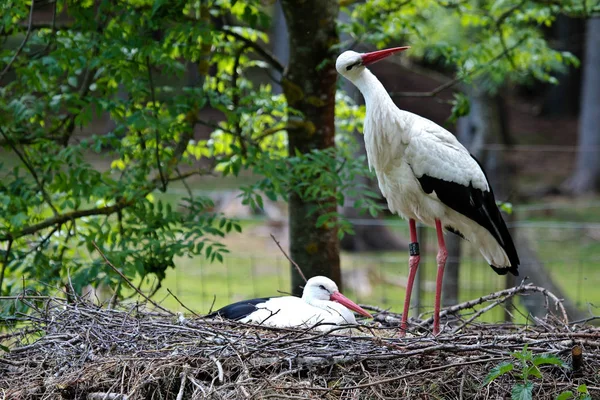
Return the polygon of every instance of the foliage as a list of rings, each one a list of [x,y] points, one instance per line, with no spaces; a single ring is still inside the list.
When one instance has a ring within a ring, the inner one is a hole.
[[[284,97],[273,93],[270,83],[254,77],[258,71],[282,67],[257,44],[268,41],[269,18],[261,2],[218,0],[205,2],[128,0],[123,2],[59,1],[46,5],[54,15],[51,24],[29,19],[30,13],[43,4],[9,0],[0,19],[0,35],[9,39],[0,51],[3,68],[0,78],[7,82],[0,90],[0,117],[3,122],[0,134],[0,149],[16,162],[2,169],[0,185],[0,246],[0,293],[5,294],[30,289],[45,291],[54,287],[72,287],[77,291],[89,283],[119,287],[120,277],[106,266],[93,247],[95,241],[126,276],[143,285],[151,294],[157,291],[168,268],[175,267],[175,257],[202,255],[212,261],[222,261],[227,250],[218,240],[231,231],[241,231],[239,223],[213,211],[214,205],[210,199],[190,192],[178,205],[161,199],[160,193],[168,191],[175,181],[185,181],[196,175],[237,175],[247,170],[265,176],[261,182],[243,189],[248,202],[262,208],[262,196],[285,198],[290,190],[309,198],[321,198],[335,192],[338,203],[342,204],[353,175],[367,173],[364,160],[350,158],[352,143],[345,138],[360,116],[360,108],[340,100],[339,137],[340,149],[287,157],[287,119],[298,112],[288,107]],[[221,123],[203,118],[201,111],[209,107],[223,114]],[[96,118],[108,113],[115,127],[104,133]],[[194,132],[203,125],[212,131],[209,138],[196,139]],[[192,64],[199,79],[195,83],[186,78],[186,64]],[[373,201],[364,202],[373,213],[378,208]],[[336,223],[336,215],[331,215],[324,223]]]
[[[431,0],[373,0],[347,7],[346,12],[350,14],[349,22],[341,24],[341,29],[351,35],[356,42],[368,42],[379,48],[392,45],[409,44],[413,47],[406,54],[433,66],[441,67],[455,74],[455,82],[471,83],[477,78],[477,84],[492,92],[509,83],[528,83],[534,80],[557,83],[553,73],[562,70],[569,65],[578,65],[579,61],[569,52],[554,50],[544,38],[543,29],[551,26],[560,14],[585,17],[600,9],[600,2],[596,0],[570,0],[558,2],[541,2],[533,0],[451,0],[447,1]],[[452,121],[468,112],[468,101],[460,95],[453,100]]]
[[[584,400],[590,400],[592,399],[590,395],[586,384],[580,384],[577,388],[575,393],[571,391],[565,391],[556,397],[556,400],[567,400],[571,399]]]
[[[540,366],[553,365],[563,368],[567,367],[560,358],[550,354],[544,354],[534,355],[533,352],[527,349],[527,344],[521,351],[512,353],[513,361],[502,362],[490,370],[484,381],[484,385],[487,385],[502,375],[509,374],[517,380],[514,384],[511,391],[511,398],[514,400],[521,400],[532,399],[534,384],[530,379],[533,378],[542,378]]]
[[[8,0],[2,7],[0,34],[4,40],[1,50],[0,91],[0,150],[10,156],[0,170],[0,293],[73,286],[78,292],[85,284],[102,282],[119,287],[119,276],[105,266],[91,243],[96,242],[129,278],[146,285],[153,294],[176,257],[202,255],[211,260],[222,260],[227,250],[218,241],[229,232],[241,230],[239,223],[215,212],[211,199],[192,193],[175,205],[159,197],[177,182],[184,182],[196,175],[229,176],[252,172],[261,176],[257,183],[243,186],[244,201],[260,209],[264,197],[285,200],[291,191],[310,201],[333,197],[338,205],[344,204],[348,195],[359,199],[355,205],[374,214],[379,211],[375,193],[356,183],[354,177],[367,174],[365,159],[353,156],[356,148],[351,132],[362,129],[364,110],[342,95],[337,96],[336,148],[304,154],[288,153],[287,132],[289,117],[297,115],[282,96],[273,93],[270,81],[256,77],[271,69],[282,72],[283,66],[262,47],[270,21],[264,1],[250,0],[168,1],[164,0],[86,1],[63,0],[45,3]],[[587,15],[598,10],[598,3],[587,0],[544,3],[530,0],[441,1],[433,0],[374,0],[353,5],[351,23],[340,23],[340,29],[351,34],[355,40],[382,46],[391,44],[392,38],[402,38],[413,44],[412,54],[431,64],[442,65],[456,74],[456,80],[469,82],[485,71],[485,83],[493,91],[507,82],[528,82],[531,78],[553,81],[551,72],[578,61],[570,54],[552,50],[543,38],[541,28],[552,24],[558,14]],[[341,234],[351,232],[351,226],[335,212],[319,217],[318,226],[339,225]],[[455,95],[453,114],[455,118],[469,111],[465,96]],[[38,7],[45,7],[54,15],[49,23],[29,18]],[[109,114],[114,127],[106,132],[97,125],[98,116]],[[221,112],[222,122],[205,118],[202,111],[208,108]],[[210,137],[196,138],[198,127],[209,127]],[[199,78],[193,82],[185,74],[190,64]]]

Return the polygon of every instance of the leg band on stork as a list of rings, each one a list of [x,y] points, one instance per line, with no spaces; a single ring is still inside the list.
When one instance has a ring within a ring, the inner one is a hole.
[[[419,264],[420,258],[419,246],[417,238],[416,223],[414,219],[409,219],[410,236],[411,242],[409,246],[410,255],[409,260],[409,274],[404,306],[400,330],[400,336],[404,336],[407,329],[407,321],[413,284]]]

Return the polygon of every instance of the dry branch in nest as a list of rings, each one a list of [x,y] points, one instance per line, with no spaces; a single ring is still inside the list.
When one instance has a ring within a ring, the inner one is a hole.
[[[512,354],[526,346],[535,354],[553,354],[575,368],[556,366],[542,367],[542,378],[534,378],[534,398],[554,398],[561,392],[586,384],[593,399],[600,394],[600,329],[583,323],[565,323],[559,307],[558,317],[550,315],[534,325],[482,324],[470,321],[490,304],[498,305],[510,296],[544,290],[530,285],[523,285],[508,291],[502,291],[449,309],[445,314],[457,313],[439,337],[433,337],[427,332],[428,320],[412,321],[413,332],[405,338],[396,338],[398,315],[381,311],[368,326],[355,329],[353,335],[260,327],[226,321],[198,318],[188,319],[150,310],[139,304],[122,305],[119,309],[107,309],[79,300],[73,304],[58,298],[18,298],[30,305],[32,312],[22,316],[20,328],[2,336],[2,343],[11,349],[0,356],[0,399],[175,399],[330,399],[445,398],[450,399],[509,398],[512,386],[520,381],[515,375],[507,374],[484,386],[484,378],[500,362],[513,362],[519,368]],[[478,312],[471,308],[480,303]],[[559,300],[546,293],[551,301]]]

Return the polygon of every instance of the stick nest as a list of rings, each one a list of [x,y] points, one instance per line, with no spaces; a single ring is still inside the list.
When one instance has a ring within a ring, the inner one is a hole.
[[[528,325],[473,323],[474,305],[498,304],[515,294],[544,290],[525,285],[453,307],[445,314],[445,331],[436,338],[428,334],[429,320],[411,320],[411,330],[404,339],[397,336],[398,315],[381,311],[367,326],[352,330],[352,336],[335,332],[324,334],[313,331],[269,328],[197,317],[187,319],[180,315],[151,311],[144,304],[123,305],[115,309],[100,307],[80,299],[72,303],[59,298],[19,298],[14,301],[27,303],[33,311],[21,317],[20,328],[2,336],[4,350],[0,357],[0,399],[176,399],[375,399],[404,398],[442,399],[509,399],[514,385],[521,382],[516,373],[522,368],[513,353],[526,347],[535,354],[552,354],[563,360],[565,366],[545,366],[540,368],[541,378],[532,377],[534,398],[553,398],[568,390],[576,393],[579,386],[585,383],[593,399],[600,395],[600,329],[585,322],[568,323],[553,314]],[[501,362],[512,362],[515,370],[484,385],[487,374]]]

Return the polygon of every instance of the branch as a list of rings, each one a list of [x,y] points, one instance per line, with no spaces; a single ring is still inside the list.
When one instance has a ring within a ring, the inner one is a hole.
[[[234,109],[238,109],[239,107],[240,96],[239,91],[240,90],[237,85],[238,75],[238,70],[242,55],[246,50],[249,46],[246,42],[239,50],[236,55],[231,79],[233,88],[233,96],[232,101]],[[241,149],[241,153],[242,157],[246,158],[247,151],[246,144],[242,137],[241,118],[238,114],[236,120],[235,125],[235,134],[238,138],[240,143]]]
[[[271,235],[270,235],[273,240],[287,259],[293,264],[299,274],[303,279],[306,283],[307,281],[307,280],[301,269],[298,264],[289,257],[283,249],[280,244],[276,239],[272,233]]]
[[[19,231],[9,233],[4,236],[0,236],[0,241],[14,240],[24,236],[32,234],[57,224],[63,224],[70,220],[77,219],[88,216],[101,215],[109,215],[134,203],[131,199],[130,201],[122,201],[112,206],[103,207],[90,209],[80,210],[58,215],[47,219],[37,224],[31,225]]]
[[[149,302],[159,309],[168,313],[169,314],[174,315],[172,312],[152,300],[147,296],[139,289],[120,271],[111,263],[103,252],[99,248],[95,241],[91,241],[93,245],[105,261],[107,265],[111,267],[120,277],[128,283],[131,288],[132,288],[140,295]]]
[[[3,77],[8,71],[11,67],[29,39],[32,30],[33,20],[33,16],[35,1],[31,0],[31,3],[28,24],[27,31],[25,36],[22,42],[10,61],[9,62],[4,69],[0,74],[0,82]]]
[[[255,142],[259,142],[269,136],[275,135],[276,134],[282,131],[286,130],[290,128],[288,125],[285,125],[281,127],[275,127],[269,128],[264,130],[262,134],[255,138],[254,139]]]
[[[90,209],[78,210],[63,214],[56,215],[55,217],[49,218],[37,224],[28,226],[21,230],[14,232],[10,232],[0,237],[0,242],[14,240],[34,233],[57,224],[60,225],[72,220],[88,216],[109,215],[119,211],[134,204],[136,199],[126,200],[122,198],[117,203],[111,206]],[[209,169],[197,169],[178,176],[169,178],[167,182],[177,181],[197,174],[202,175],[208,174]],[[159,181],[156,177],[152,182],[152,188],[144,187],[139,197],[144,197],[153,190],[155,189]]]
[[[160,180],[162,184],[162,192],[166,192],[167,182],[163,173],[160,160],[160,134],[159,129],[155,126],[155,138],[156,142],[155,149],[155,154],[157,167],[159,174]],[[158,110],[155,96],[155,92],[150,62],[149,55],[146,58],[146,64],[150,89],[151,98],[153,105],[156,122],[159,118],[159,110]]]
[[[512,46],[505,49],[486,64],[472,70],[468,73],[462,76],[457,77],[441,85],[429,92],[389,92],[390,96],[395,97],[435,97],[441,92],[453,86],[478,72],[499,60],[521,45],[529,37],[525,36]]]
[[[446,364],[435,367],[424,369],[393,377],[379,380],[357,385],[327,388],[321,387],[304,387],[303,390],[318,391],[324,391],[328,392],[337,391],[346,391],[360,389],[370,387],[402,380],[412,376],[424,374],[431,372],[446,370],[450,368],[489,362],[494,361],[501,361],[506,359],[503,357],[495,357],[493,358],[486,358],[470,361],[463,361],[456,363]],[[290,387],[275,387],[278,389],[290,389]]]
[[[3,283],[4,278],[7,265],[8,265],[10,253],[13,241],[9,240],[8,244],[2,264],[2,268],[0,272],[0,294],[2,293],[2,289]]]
[[[237,33],[226,28],[220,29],[226,34],[235,38],[241,41],[251,48],[257,53],[263,57],[269,64],[279,72],[284,73],[285,65],[280,62],[270,51],[264,48],[255,42]]]
[[[530,292],[536,292],[541,293],[545,296],[550,298],[555,301],[556,307],[561,313],[565,323],[568,323],[568,315],[560,299],[550,292],[547,289],[530,284],[524,285],[522,284],[518,286],[500,291],[469,301],[446,308],[440,312],[440,318],[449,314],[454,314],[461,310],[473,308],[476,306],[495,299],[502,298],[507,299],[521,293]],[[416,325],[420,327],[431,324],[433,321],[433,316]]]
[[[199,315],[195,312],[182,303],[178,297],[173,293],[171,291],[168,287],[167,290],[166,288],[167,291],[180,305],[190,312],[196,317],[200,318],[200,315]]]
[[[57,210],[52,203],[51,199],[45,189],[43,184],[40,180],[35,170],[26,158],[24,153],[21,153],[16,145],[13,144],[2,128],[0,128],[0,134],[4,137],[6,141],[17,155],[18,157],[29,171],[34,179],[44,199],[52,210],[54,215],[56,216],[59,214]]]

